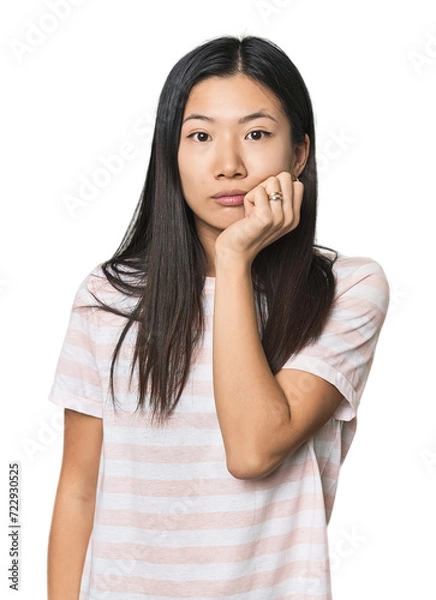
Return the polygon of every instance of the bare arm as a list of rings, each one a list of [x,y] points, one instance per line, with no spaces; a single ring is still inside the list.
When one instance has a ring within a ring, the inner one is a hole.
[[[270,369],[259,337],[251,276],[252,261],[261,249],[298,225],[304,186],[299,182],[293,182],[289,173],[282,173],[275,177],[271,177],[245,196],[246,217],[232,224],[218,236],[215,245],[215,264],[216,278],[213,341],[213,364],[215,403],[226,453],[228,470],[237,478],[246,479],[263,477],[270,473],[293,452],[306,441],[332,416],[342,400],[341,394],[333,385],[314,375],[291,369],[283,370],[275,376]],[[269,202],[268,193],[282,190],[283,202]]]
[[[78,600],[82,573],[88,543],[93,524],[97,481],[102,441],[102,420],[65,408],[64,447],[63,458],[54,507],[48,547],[48,600]]]
[[[342,400],[342,395],[333,385],[314,375],[294,369],[281,370],[275,377],[267,362],[258,333],[251,279],[247,269],[240,268],[233,262],[225,267],[217,260],[214,323],[214,333],[213,364],[216,408],[226,452],[228,470],[237,478],[245,479],[262,477],[271,472],[293,452],[318,431],[333,414]]]

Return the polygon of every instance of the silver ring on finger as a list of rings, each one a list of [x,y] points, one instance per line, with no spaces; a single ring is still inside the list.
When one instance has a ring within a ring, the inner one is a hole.
[[[281,201],[283,200],[283,196],[281,192],[275,192],[273,193],[268,195],[269,202],[270,201]]]

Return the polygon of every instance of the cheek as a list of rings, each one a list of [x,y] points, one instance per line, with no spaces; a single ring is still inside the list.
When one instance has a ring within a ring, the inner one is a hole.
[[[185,161],[181,156],[178,164],[180,180],[185,200],[189,203],[194,203],[204,195],[204,192],[207,188],[207,182],[204,173],[204,169],[199,168],[195,161],[190,159]]]
[[[283,169],[290,169],[292,166],[294,160],[292,148],[290,144],[285,141],[280,147],[277,156],[277,161]]]
[[[189,155],[189,156],[182,153],[179,154],[178,164],[180,176],[182,180],[186,182],[187,185],[190,182],[195,180],[199,171],[197,163],[195,156]]]
[[[188,166],[183,159],[183,157],[179,158],[178,166],[180,179],[183,191],[186,192],[189,188],[191,184],[191,174],[189,169]]]
[[[256,164],[252,164],[252,172],[260,174],[264,178],[270,177],[272,173],[277,174],[282,171],[291,169],[292,165],[291,155],[286,153],[266,153],[256,161]]]
[[[260,172],[264,172],[268,173],[276,171],[278,172],[291,169],[293,162],[293,152],[291,146],[286,139],[278,141],[267,150],[251,156],[251,167]]]

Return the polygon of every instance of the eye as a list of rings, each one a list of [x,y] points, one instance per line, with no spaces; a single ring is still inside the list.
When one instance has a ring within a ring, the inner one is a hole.
[[[271,132],[266,131],[262,130],[256,130],[252,131],[247,134],[247,138],[257,141],[256,140],[264,139],[262,138],[271,136]]]
[[[188,138],[192,138],[200,142],[204,142],[208,141],[210,137],[209,134],[208,134],[204,132],[195,132],[189,135],[188,134]]]

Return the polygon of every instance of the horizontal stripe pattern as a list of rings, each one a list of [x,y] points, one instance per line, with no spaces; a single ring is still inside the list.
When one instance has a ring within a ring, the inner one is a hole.
[[[345,398],[333,417],[308,441],[266,478],[255,480],[236,480],[227,470],[225,453],[214,401],[212,381],[212,323],[215,280],[207,276],[204,289],[205,333],[187,384],[171,420],[163,427],[153,426],[149,406],[135,413],[137,381],[135,370],[129,386],[136,328],[132,327],[121,350],[115,370],[114,385],[118,402],[115,410],[109,391],[109,374],[113,350],[126,318],[81,306],[95,303],[92,293],[105,302],[128,311],[134,304],[110,286],[98,265],[83,282],[76,295],[49,399],[58,405],[103,418],[104,435],[93,532],[88,546],[79,599],[132,600],[203,600],[221,598],[232,600],[331,600],[327,529],[334,502],[340,469],[353,440],[356,428],[356,415],[375,352],[378,337],[387,311],[389,290],[384,270],[372,259],[341,257],[335,262],[336,296],[331,315],[320,338],[287,361],[283,368],[310,372],[329,381],[339,389]]]

